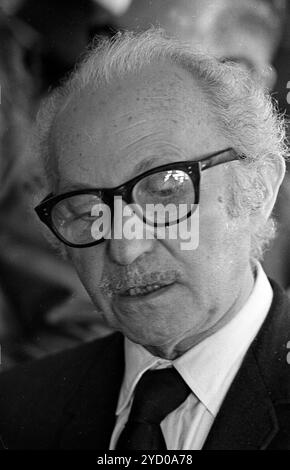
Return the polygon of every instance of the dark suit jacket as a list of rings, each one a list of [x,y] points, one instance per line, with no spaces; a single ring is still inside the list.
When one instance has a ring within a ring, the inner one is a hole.
[[[0,376],[0,435],[3,448],[14,449],[94,449],[107,450],[115,421],[114,414],[124,370],[123,336],[117,333],[106,338],[85,344],[79,347],[5,373]],[[274,297],[271,309],[255,340],[250,347],[239,371],[226,397],[205,443],[204,449],[227,450],[290,449],[290,353],[287,344],[290,339],[290,305],[287,297],[279,287],[273,283]]]

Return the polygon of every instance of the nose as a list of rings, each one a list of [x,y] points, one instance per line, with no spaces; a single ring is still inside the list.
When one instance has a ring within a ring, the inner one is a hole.
[[[132,211],[129,206],[123,206],[123,210],[115,211],[112,235],[109,241],[109,253],[112,261],[120,265],[129,265],[146,253],[150,252],[154,249],[154,245],[156,241],[153,234],[145,226],[141,218]]]

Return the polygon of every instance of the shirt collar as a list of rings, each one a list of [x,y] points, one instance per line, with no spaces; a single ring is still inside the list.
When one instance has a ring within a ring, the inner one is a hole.
[[[118,403],[116,414],[119,415],[126,407],[130,400],[136,385],[142,376],[147,370],[152,369],[171,366],[172,362],[153,355],[146,349],[142,346],[133,342],[127,338],[125,338],[125,372]]]
[[[133,394],[136,385],[140,378],[147,370],[171,366],[176,368],[192,391],[210,412],[215,417],[226,392],[246,352],[261,326],[269,310],[272,301],[273,293],[269,282],[260,264],[256,263],[256,277],[253,289],[247,301],[237,315],[228,323],[219,330],[205,339],[174,361],[170,361],[154,356],[142,346],[125,338],[125,372],[116,412],[118,416],[127,406]]]

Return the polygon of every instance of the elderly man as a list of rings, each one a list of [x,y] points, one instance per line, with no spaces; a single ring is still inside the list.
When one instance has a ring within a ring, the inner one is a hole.
[[[288,343],[290,336],[289,304],[282,290],[268,280],[258,260],[274,229],[270,215],[284,174],[285,145],[283,124],[266,96],[239,66],[223,64],[212,58],[194,53],[191,47],[165,37],[158,31],[151,30],[139,35],[125,34],[92,50],[68,82],[45,103],[40,114],[36,137],[46,171],[44,200],[35,209],[73,263],[84,285],[107,322],[117,332],[110,336],[4,374],[0,377],[0,432],[3,448],[154,450],[176,449],[290,449],[290,391]]]

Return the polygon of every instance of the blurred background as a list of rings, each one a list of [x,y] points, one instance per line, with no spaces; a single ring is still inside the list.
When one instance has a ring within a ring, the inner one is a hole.
[[[111,37],[119,30],[144,30],[153,25],[160,26],[171,34],[191,43],[193,48],[210,52],[222,59],[238,62],[249,71],[261,86],[269,90],[277,101],[281,112],[289,114],[290,98],[290,2],[286,0],[0,0],[0,253],[0,334],[1,356],[0,372],[16,364],[46,355],[110,333],[92,304],[69,263],[58,257],[45,239],[29,205],[30,197],[41,182],[37,172],[37,164],[25,150],[33,122],[41,99],[49,94],[72,70],[90,42],[96,35]],[[290,179],[287,172],[274,212],[278,226],[278,236],[265,255],[264,264],[266,273],[290,290]]]

